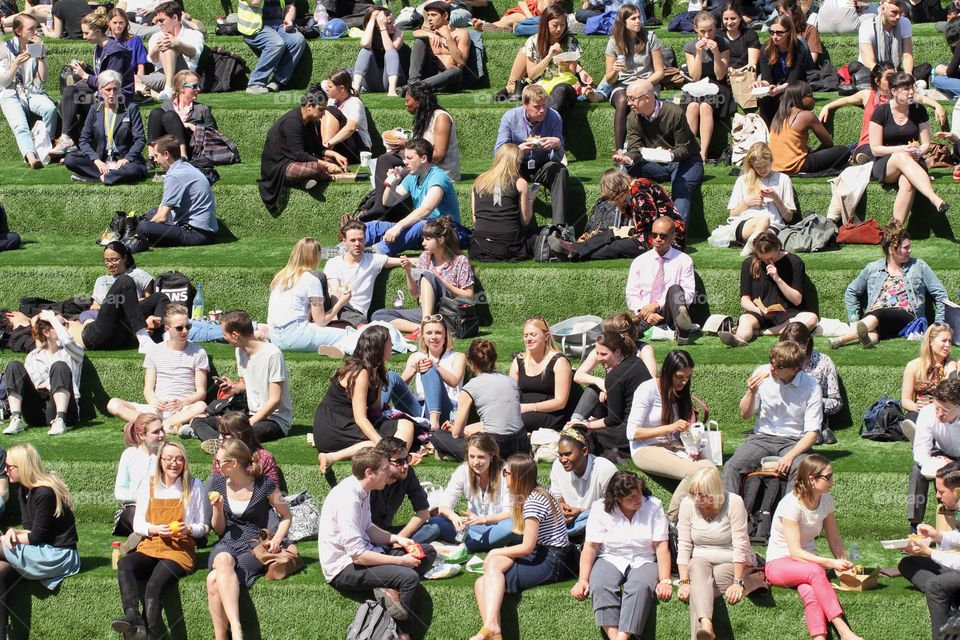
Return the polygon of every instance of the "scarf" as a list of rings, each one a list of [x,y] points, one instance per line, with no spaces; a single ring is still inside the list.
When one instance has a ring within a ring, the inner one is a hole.
[[[38,66],[38,61],[32,58],[27,64],[17,66],[15,78],[15,88],[18,94],[25,95],[32,93],[43,93],[42,83],[36,77],[36,73]],[[7,42],[6,46],[12,56],[11,65],[16,65],[16,58],[20,53],[19,42],[17,38],[13,38]]]
[[[897,35],[899,27],[899,23],[893,27],[893,30],[889,32],[884,29],[883,24],[883,15],[879,12],[874,19],[874,26],[876,41],[876,58],[877,62],[887,62],[892,64],[895,68],[899,68],[901,60],[901,42]]]

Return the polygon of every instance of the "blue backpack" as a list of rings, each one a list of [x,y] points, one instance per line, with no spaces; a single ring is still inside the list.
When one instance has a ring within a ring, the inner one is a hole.
[[[863,413],[863,424],[860,437],[880,442],[908,441],[902,430],[900,424],[904,419],[900,403],[886,395],[884,395]]]
[[[535,35],[537,33],[540,20],[540,16],[536,16],[527,18],[514,26],[514,35],[518,37]]]
[[[610,35],[615,21],[617,12],[613,11],[608,11],[598,16],[594,16],[588,19],[585,24],[585,35]]]

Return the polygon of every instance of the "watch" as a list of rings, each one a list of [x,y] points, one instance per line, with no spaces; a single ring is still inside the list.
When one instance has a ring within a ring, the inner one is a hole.
[[[734,579],[733,582],[734,585],[737,585],[743,587],[744,585],[744,580],[742,579]]]
[[[669,578],[665,578],[667,579],[663,579],[659,580],[658,584],[666,584],[671,586],[672,588],[672,580]]]

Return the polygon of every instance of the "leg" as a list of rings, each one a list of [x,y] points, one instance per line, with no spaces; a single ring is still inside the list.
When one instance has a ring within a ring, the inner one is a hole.
[[[769,228],[770,220],[769,216],[758,216],[750,219],[744,222],[742,234],[742,238],[738,238],[739,241],[745,242],[754,234],[764,231]]]
[[[141,162],[130,162],[120,168],[110,171],[101,178],[103,184],[109,186],[117,184],[137,182],[146,178],[147,174],[146,165]]]
[[[122,557],[118,563],[118,580],[123,610],[123,619],[131,625],[144,626],[144,619],[141,613],[141,606],[138,580],[151,575],[159,561],[147,555],[135,551]]]
[[[537,171],[534,181],[547,186],[551,194],[552,219],[555,224],[568,224],[567,208],[569,181],[569,173],[566,166],[559,162],[548,162]]]
[[[182,157],[186,159],[190,157],[188,152],[191,135],[184,125],[178,114],[174,110],[164,112],[161,117],[162,128],[166,134],[171,135],[180,143]]]
[[[366,78],[366,89],[371,92],[377,89],[383,90],[383,87],[377,87],[375,81],[379,79],[380,74],[375,72],[371,75],[369,70],[373,67],[376,72],[376,61],[372,51],[368,48],[360,48],[355,61],[352,87],[358,95],[364,87],[364,81]]]
[[[470,526],[464,544],[471,553],[483,552],[509,545],[519,541],[520,537],[513,532],[512,520],[508,518],[491,525]]]
[[[266,418],[253,424],[252,427],[258,438],[261,443],[265,443],[277,440],[282,438],[286,435],[281,425],[270,418]]]
[[[388,96],[394,97],[399,95],[397,88],[401,77],[401,65],[399,52],[395,49],[391,49],[390,51],[386,51],[384,55],[384,69],[382,73],[383,76],[382,81],[385,77]]]
[[[8,603],[9,595],[23,579],[20,573],[10,564],[4,560],[0,560],[0,629],[6,632],[9,618]]]
[[[701,184],[704,174],[704,166],[702,160],[699,156],[691,156],[676,164],[672,181],[672,198],[677,209],[686,224],[689,225],[690,214],[692,203],[691,203],[693,192]]]
[[[43,398],[36,388],[23,363],[18,360],[11,360],[7,366],[4,375],[8,392],[8,401],[12,415],[21,415],[26,424],[38,426],[44,424]]]
[[[924,519],[929,490],[930,481],[922,475],[919,465],[914,465],[909,478],[907,496],[907,510],[908,520],[911,525],[915,526],[923,521]]]
[[[284,48],[278,65],[274,72],[274,80],[282,87],[286,87],[290,82],[298,64],[307,46],[305,37],[297,30],[289,32],[280,25],[274,28],[279,35]]]
[[[615,566],[605,559],[598,559],[593,566],[589,581],[592,607],[594,611],[596,624],[604,630],[608,637],[613,637],[610,631],[616,632],[620,629],[621,619],[621,612],[624,605],[621,599],[621,586],[625,581],[625,577]]]
[[[443,381],[435,366],[425,373],[421,374],[420,379],[424,394],[424,407],[430,420],[431,426],[434,431],[439,428],[443,420],[449,415],[450,401]]]
[[[767,577],[772,585],[797,589],[804,603],[806,623],[809,634],[813,637],[826,637],[828,621],[834,622],[842,638],[846,637],[836,621],[842,619],[843,612],[833,588],[823,568],[810,562],[798,561],[791,558],[781,558],[767,563],[765,568]]]
[[[614,128],[615,142],[617,149],[623,149],[626,141],[626,123],[629,112],[629,106],[626,99],[626,93],[625,89],[615,89],[610,100],[615,110],[614,123]]]
[[[699,625],[712,630],[712,622],[714,601],[717,594],[717,587],[714,577],[714,565],[709,561],[702,558],[691,558],[688,567],[688,575],[690,582],[689,611],[690,616],[691,630],[695,633]]]
[[[757,318],[751,314],[744,313],[738,318],[735,336],[744,342],[749,342],[755,339],[759,333],[760,329],[760,324]]]
[[[875,315],[866,315],[857,322],[862,324],[867,328],[867,332],[871,339],[879,339],[877,332],[879,321]],[[859,341],[859,336],[855,326],[854,330],[832,341],[831,345],[836,348],[852,342]]]
[[[802,166],[802,171],[808,173],[816,173],[829,170],[840,170],[846,166],[848,162],[850,154],[848,148],[844,146],[834,146],[816,150],[809,153]]]
[[[620,633],[620,637],[626,640],[630,635],[639,636],[646,625],[648,617],[654,612],[657,600],[654,592],[658,576],[658,571],[656,563],[647,563],[638,568],[628,570],[623,587],[622,603],[619,614],[618,629]]]
[[[407,384],[400,375],[392,371],[388,371],[388,383],[381,393],[381,400],[383,405],[389,404],[413,417],[418,417],[422,415],[422,408],[419,402]]]
[[[929,558],[919,557],[906,557],[901,560],[898,567],[903,577],[923,592],[926,596],[931,621],[933,640],[947,640],[939,630],[946,622],[960,592],[960,572],[945,569]]]
[[[742,478],[745,474],[755,470],[763,456],[774,455],[778,452],[767,442],[764,436],[751,434],[741,446],[737,448],[733,456],[724,464],[722,477],[725,491],[732,493],[740,494]]]
[[[53,402],[48,404],[46,415],[46,421],[49,425],[57,415],[63,414],[65,422],[69,425],[75,424],[77,420],[77,401],[74,395],[73,374],[69,366],[64,362],[57,362],[50,368],[50,392]]]
[[[497,556],[488,564],[483,575],[476,581],[483,584],[477,586],[477,599],[483,624],[492,635],[497,635],[501,634],[500,621],[500,611],[506,587],[505,580],[505,574],[514,563],[513,559],[502,556]]]
[[[548,97],[547,106],[554,109],[561,117],[565,130],[569,121],[571,109],[575,106],[577,99],[577,95],[575,90],[570,84],[559,84],[553,90]]]
[[[421,276],[419,283],[419,293],[420,291],[419,305],[421,313],[421,318],[435,313],[437,308],[437,300],[443,297],[452,297],[449,291],[443,283],[435,274],[428,272],[424,272]]]
[[[418,38],[414,40],[411,50],[411,55],[409,67],[409,81],[412,83],[420,80],[424,74],[428,59],[428,54],[432,55],[429,43],[425,38]]]
[[[181,410],[165,419],[163,423],[165,427],[172,427],[176,425],[181,425],[190,424],[193,418],[206,414],[206,403],[202,401],[198,401],[184,406]]]
[[[15,137],[17,143],[21,158],[25,157],[29,154],[36,154],[36,150],[30,130],[25,109],[19,98],[15,96],[0,98],[0,108]]]
[[[85,81],[74,85],[65,87],[60,104],[63,133],[74,141],[78,140],[81,125],[84,121],[94,94]]]
[[[508,77],[507,87],[506,87],[509,93],[514,93],[516,88],[515,83],[527,77],[526,66],[527,59],[522,47],[518,52],[511,67],[510,73]]]
[[[225,623],[222,634],[218,634],[217,638],[226,637],[225,626],[229,625],[233,637],[242,637],[239,609],[239,581],[235,569],[236,562],[233,556],[226,552],[221,552],[215,557],[210,576],[215,575],[217,599],[220,606],[220,622]],[[215,634],[219,631],[216,619],[208,592],[208,603],[211,609],[211,616],[214,620]]]
[[[687,104],[685,111],[685,117],[689,127],[694,136],[698,136],[700,115],[699,103],[692,101]]]
[[[894,215],[903,223],[909,213],[909,205],[912,204],[913,190],[918,191],[927,198],[936,209],[944,202],[934,191],[927,170],[918,163],[909,155],[899,152],[892,155],[887,163],[886,170],[885,182],[893,182],[893,178],[905,177],[910,187],[910,202],[901,202],[901,196],[905,185],[903,180],[898,181],[901,189],[895,202]],[[905,210],[902,205],[906,205]]]
[[[85,155],[75,152],[67,155],[64,161],[64,163],[68,170],[82,178],[89,180],[100,180],[100,171],[93,162]]]
[[[665,324],[677,331],[677,337],[682,340],[689,337],[690,319],[687,307],[686,294],[680,285],[671,285],[666,292],[665,306],[662,312]]]
[[[147,625],[151,632],[159,637],[160,631],[163,627],[162,614],[162,597],[164,590],[173,585],[177,584],[180,579],[186,575],[186,571],[178,564],[171,560],[164,559],[157,562],[147,582],[144,595],[145,607],[145,614]]]
[[[645,446],[637,450],[632,457],[637,468],[648,474],[682,480],[672,497],[671,501],[666,511],[669,519],[673,522],[677,520],[680,503],[687,494],[685,478],[693,474],[701,468],[713,465],[708,461],[694,461],[680,458],[662,447],[656,446]]]
[[[259,57],[256,65],[251,73],[248,86],[266,86],[279,64],[281,58],[285,52],[284,41],[276,30],[264,25],[260,31],[250,36],[245,36],[244,40]]]
[[[704,102],[699,104],[700,131],[699,138],[700,136],[701,150],[700,155],[703,162],[706,162],[709,148],[712,138],[714,127],[714,107],[708,102]]]
[[[138,338],[142,333],[144,340],[150,340],[146,335],[144,317],[139,304],[136,285],[130,275],[123,275],[118,278],[111,287],[95,320],[83,327],[83,344],[88,349],[117,349],[128,348],[138,343]]]
[[[57,110],[56,105],[49,97],[44,94],[35,94],[30,96],[28,107],[31,112],[41,118],[51,140],[55,140],[59,116]]]

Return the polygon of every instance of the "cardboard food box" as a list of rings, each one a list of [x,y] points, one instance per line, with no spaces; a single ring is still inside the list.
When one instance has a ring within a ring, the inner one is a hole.
[[[877,588],[878,584],[879,569],[875,569],[866,570],[860,567],[856,567],[852,570],[848,571],[836,572],[839,582],[836,586],[839,590],[859,592]],[[857,573],[858,568],[862,571]]]

